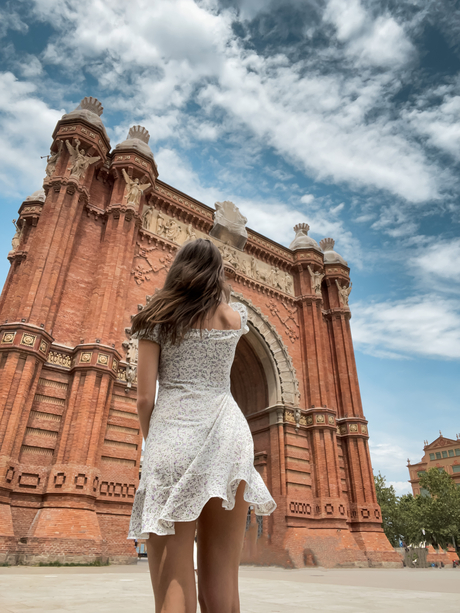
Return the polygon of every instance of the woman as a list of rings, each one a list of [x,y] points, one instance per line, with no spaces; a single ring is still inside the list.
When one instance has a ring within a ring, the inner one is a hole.
[[[253,505],[257,514],[268,515],[277,507],[253,465],[253,441],[247,422],[230,393],[230,371],[239,337],[248,331],[246,308],[240,303],[229,303],[230,291],[226,283],[221,253],[210,240],[197,239],[184,245],[177,254],[162,289],[155,294],[146,308],[135,316],[132,323],[133,337],[139,339],[137,411],[146,443],[141,481],[134,501],[129,538],[147,539],[148,557],[157,613],[195,613],[197,604],[193,559],[193,545],[196,528],[198,540],[198,597],[202,613],[239,613],[238,570],[249,503]],[[158,397],[154,408],[157,374],[159,381]]]

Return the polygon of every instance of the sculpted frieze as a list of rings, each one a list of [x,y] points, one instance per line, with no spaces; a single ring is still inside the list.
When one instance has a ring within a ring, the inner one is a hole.
[[[293,295],[293,279],[292,275],[266,263],[245,252],[235,248],[229,244],[193,228],[192,224],[185,224],[155,209],[151,205],[143,209],[141,220],[142,228],[158,236],[166,239],[181,246],[186,242],[198,238],[206,238],[212,240],[220,250],[224,261],[236,271],[258,282],[262,283],[287,294]],[[131,273],[135,275],[136,283],[141,284],[144,280],[148,280],[148,274],[157,271],[149,261],[149,269],[139,264]],[[139,255],[148,261],[145,255]]]

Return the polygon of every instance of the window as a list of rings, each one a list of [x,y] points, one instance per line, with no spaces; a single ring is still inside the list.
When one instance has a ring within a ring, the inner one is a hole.
[[[443,472],[444,470],[444,468],[440,468],[439,466],[438,470],[439,472]]]
[[[460,465],[453,465],[452,467],[453,473],[460,473]]]
[[[460,456],[460,448],[456,448],[455,450],[455,454],[456,456]]]
[[[430,494],[428,490],[424,488],[421,488],[420,493],[421,496],[426,497],[430,497]]]
[[[424,474],[426,474],[426,471],[419,471],[417,474],[419,477]]]
[[[442,451],[442,456],[443,458],[447,458],[448,456],[447,451]]]
[[[434,453],[430,453],[430,460],[433,460],[431,461],[435,460],[435,455]]]
[[[436,459],[441,459],[441,454],[440,452],[436,452]]]
[[[453,457],[454,455],[454,450],[450,449],[452,450],[448,450],[449,457]]]

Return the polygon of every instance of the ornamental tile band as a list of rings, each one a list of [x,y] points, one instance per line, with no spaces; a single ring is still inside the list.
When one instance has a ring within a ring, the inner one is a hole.
[[[91,361],[92,356],[92,352],[85,352],[80,355],[80,363],[90,363]]]
[[[14,340],[16,332],[5,332],[3,335],[1,343],[4,344],[12,344]]]
[[[21,340],[21,344],[27,346],[32,347],[34,344],[37,337],[35,335],[27,334],[29,333],[24,333]]]
[[[106,366],[108,365],[109,357],[107,354],[99,354],[97,360],[97,364],[103,365]]]

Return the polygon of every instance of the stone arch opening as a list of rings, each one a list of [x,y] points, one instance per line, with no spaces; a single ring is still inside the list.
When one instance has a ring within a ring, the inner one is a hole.
[[[231,373],[231,390],[232,394],[245,416],[251,415],[268,407],[273,399],[276,380],[274,369],[268,355],[256,333],[250,325],[250,332],[242,337],[238,344]]]
[[[233,299],[242,303],[247,307],[249,333],[241,338],[237,348],[231,375],[231,387],[234,397],[246,416],[255,413],[268,407],[280,404],[297,407],[299,402],[299,387],[295,369],[288,351],[276,329],[258,307],[242,295],[232,292]]]

